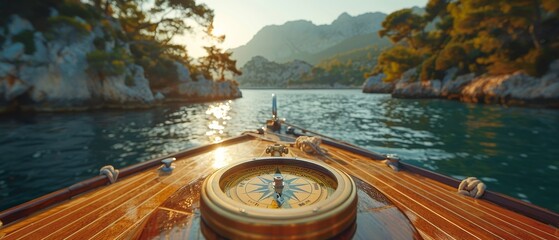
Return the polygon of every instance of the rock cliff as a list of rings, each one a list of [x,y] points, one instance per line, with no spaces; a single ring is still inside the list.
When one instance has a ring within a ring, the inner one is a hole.
[[[383,79],[385,75],[383,73],[367,78],[363,86],[363,92],[366,93],[392,93],[394,89],[395,83],[396,82],[384,82]]]
[[[289,80],[299,80],[303,74],[310,72],[313,66],[303,61],[296,60],[283,64],[270,61],[265,58],[260,56],[254,57],[241,68],[243,75],[237,78],[241,87],[270,88],[284,88],[288,86]]]
[[[448,70],[445,77],[441,80],[436,79],[428,81],[417,81],[417,69],[411,69],[404,73],[402,77],[393,83],[386,83],[382,81],[382,74],[370,77],[364,85],[363,91],[370,93],[384,93],[391,92],[393,97],[404,98],[439,98],[458,99],[465,102],[482,103],[498,103],[508,105],[533,105],[549,107],[559,107],[559,59],[551,63],[549,72],[541,77],[534,77],[521,72],[516,72],[511,74],[499,75],[484,75],[476,77],[473,73],[457,76],[455,68]]]
[[[16,15],[12,15],[8,25],[0,28],[0,112],[15,108],[42,111],[52,111],[95,108],[108,106],[119,107],[148,107],[165,99],[166,94],[159,92],[155,95],[150,86],[150,80],[145,77],[144,70],[141,66],[126,62],[119,73],[108,76],[102,76],[91,71],[87,55],[96,49],[95,40],[104,38],[106,33],[100,26],[92,26],[92,30],[85,33],[76,31],[75,27],[68,24],[60,24],[50,31],[48,37],[42,32],[35,30],[30,22]],[[240,92],[235,81],[216,82],[202,78],[197,81],[190,78],[188,68],[177,62],[177,74],[181,80],[171,87],[189,89],[185,91],[179,91],[181,99],[187,101],[191,98],[211,100],[240,97]],[[104,52],[111,52],[118,48],[129,53],[129,43],[114,40],[104,44]],[[23,34],[27,34],[28,38],[23,41],[19,37]],[[73,17],[76,22],[84,22],[78,17]],[[52,11],[50,15],[57,15],[56,11]]]

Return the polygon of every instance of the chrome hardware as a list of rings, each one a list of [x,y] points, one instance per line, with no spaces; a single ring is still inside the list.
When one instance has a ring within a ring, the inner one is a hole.
[[[162,160],[161,163],[162,163],[165,165],[160,169],[165,172],[170,172],[175,168],[174,164],[171,164],[177,159],[173,157],[171,158],[167,158]]]
[[[277,99],[275,94],[272,94],[272,119],[266,121],[266,126],[267,128],[272,130],[273,131],[279,131],[281,128],[281,122],[277,115]]]
[[[286,130],[286,134],[294,134],[295,130],[293,127],[289,126],[288,126]]]

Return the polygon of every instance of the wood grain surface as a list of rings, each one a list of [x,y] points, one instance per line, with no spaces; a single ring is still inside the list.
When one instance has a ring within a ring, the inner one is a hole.
[[[128,239],[135,238],[148,239],[160,237],[202,239],[201,233],[203,229],[198,210],[200,185],[204,178],[221,167],[240,161],[265,156],[266,147],[278,141],[287,145],[287,139],[268,134],[262,137],[257,135],[207,150],[184,155],[175,162],[175,169],[171,174],[160,171],[160,166],[151,167],[141,172],[129,175],[113,184],[99,187],[4,226],[0,228],[0,239]],[[381,162],[331,146],[323,144],[328,153],[327,157],[310,155],[290,146],[288,156],[320,161],[345,172],[352,176],[359,188],[358,215],[354,233],[349,234],[355,238],[370,238],[373,233],[381,233],[381,238],[404,239],[419,237],[426,239],[559,239],[559,229],[503,208],[484,200],[469,198],[456,193],[456,189],[436,181],[405,171],[396,172]],[[413,225],[402,225],[398,222],[408,222]]]

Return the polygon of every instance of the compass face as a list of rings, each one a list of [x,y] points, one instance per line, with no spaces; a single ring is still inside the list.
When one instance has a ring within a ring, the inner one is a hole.
[[[334,237],[354,225],[356,217],[357,201],[355,184],[348,175],[327,165],[314,161],[299,159],[275,157],[240,162],[221,169],[208,177],[202,186],[200,206],[201,218],[211,231],[221,236],[236,239],[267,239],[272,238],[285,239],[325,239]]]
[[[235,201],[241,202],[247,205],[265,208],[297,208],[312,205],[328,198],[337,189],[337,182],[330,176],[322,172],[312,169],[296,166],[282,164],[280,165],[266,165],[247,168],[233,173],[222,179],[220,183],[224,192]],[[274,177],[281,176],[283,180],[283,187],[281,195],[284,202],[280,205],[276,199],[276,191],[274,187]]]

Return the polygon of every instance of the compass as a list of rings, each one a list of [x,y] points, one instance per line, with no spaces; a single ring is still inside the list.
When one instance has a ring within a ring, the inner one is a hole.
[[[227,238],[258,239],[265,238],[269,239],[296,238],[302,239],[315,238],[331,238],[351,228],[355,224],[357,199],[355,184],[348,175],[327,165],[309,160],[289,158],[273,157],[241,162],[219,170],[207,178],[202,186],[200,212],[205,225],[219,235]]]

